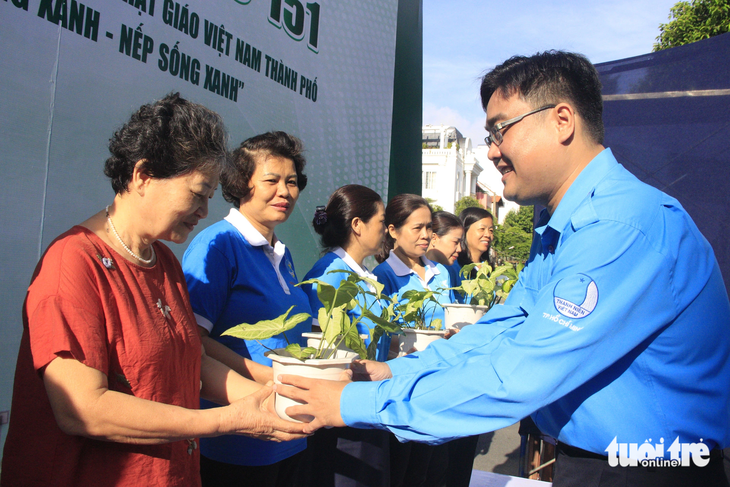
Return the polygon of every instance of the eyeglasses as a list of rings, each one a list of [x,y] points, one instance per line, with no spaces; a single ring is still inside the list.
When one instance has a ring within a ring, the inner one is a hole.
[[[522,115],[497,124],[490,129],[487,129],[490,134],[483,139],[489,148],[493,143],[498,146],[503,142],[503,136],[501,130],[509,126],[520,122],[523,118],[547,109],[551,109],[556,107],[556,105],[548,105],[528,112]]]

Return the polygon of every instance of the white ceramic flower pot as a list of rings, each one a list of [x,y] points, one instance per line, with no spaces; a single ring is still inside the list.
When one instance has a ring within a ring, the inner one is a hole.
[[[399,336],[399,357],[405,355],[410,352],[415,348],[416,351],[422,351],[431,343],[436,340],[444,338],[445,330],[437,330],[429,329],[423,330],[408,328],[403,328],[405,335]]]
[[[273,375],[275,383],[280,384],[277,378],[281,375],[296,375],[304,377],[331,380],[338,380],[343,371],[349,368],[351,363],[358,355],[351,351],[337,350],[331,359],[308,359],[303,362],[286,354],[285,349],[277,349],[264,354],[272,360]],[[275,399],[275,409],[279,417],[283,419],[299,422],[287,415],[285,411],[288,407],[297,405],[301,403],[282,396],[277,393]]]
[[[486,312],[489,307],[485,306],[464,304],[443,304],[445,318],[444,320],[446,329],[460,329],[469,324],[473,324],[481,318]]]

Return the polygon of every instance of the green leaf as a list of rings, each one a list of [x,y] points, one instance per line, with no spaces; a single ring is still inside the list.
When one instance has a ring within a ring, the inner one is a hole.
[[[371,330],[371,342],[367,348],[367,360],[375,360],[377,355],[377,348],[379,340],[383,334],[383,330],[379,328],[374,329],[376,330]]]
[[[331,319],[330,313],[323,307],[318,310],[318,321],[320,329],[324,331],[328,329]]]
[[[346,276],[343,280],[359,279],[359,275],[353,271],[341,269],[335,269],[337,270],[332,270],[327,273],[328,274],[343,274]]]
[[[498,277],[502,275],[507,275],[512,269],[513,271],[513,266],[510,264],[504,264],[506,265],[502,265],[495,268],[490,275],[490,279],[494,280]]]
[[[324,282],[320,281],[317,284],[317,295],[319,299],[322,303],[325,309],[329,312],[335,307],[335,303],[334,303],[337,292],[334,286]]]
[[[350,321],[349,317],[342,308],[336,308],[331,311],[327,318],[329,320],[326,326],[321,326],[323,333],[323,337],[329,346],[333,346],[338,335],[343,334],[345,323]]]
[[[395,301],[391,301],[389,305],[387,307],[383,307],[381,317],[384,318],[387,316],[393,318],[394,318],[398,316],[397,306],[397,302]]]
[[[366,359],[367,357],[367,350],[365,347],[363,339],[360,336],[357,326],[351,324],[345,336],[345,346],[350,349],[359,354],[361,358]]]
[[[356,297],[361,289],[354,283],[349,281],[342,281],[339,288],[338,287],[335,300],[333,308],[336,308],[341,306],[346,305]]]
[[[401,300],[395,309],[400,313],[400,318],[402,318],[406,326],[422,329],[426,327],[426,309],[429,304],[431,307],[442,306],[435,297],[435,292],[428,290],[408,290],[402,294]],[[394,300],[399,299],[395,295]]]
[[[357,298],[353,298],[348,304],[347,302],[346,309],[349,310],[354,310],[358,308],[359,307],[361,307],[359,302]]]
[[[309,347],[302,348],[297,342],[292,344],[288,345],[285,349],[291,356],[297,359],[303,361],[315,357],[317,351],[315,348]]]
[[[351,282],[358,282],[363,281],[372,286],[375,290],[375,295],[382,295],[383,290],[385,285],[374,279],[366,277],[361,277],[356,275],[357,279]]]
[[[369,319],[376,325],[375,329],[381,329],[388,332],[393,333],[401,333],[401,327],[396,323],[390,321],[380,316],[375,315],[375,314],[368,310],[363,311],[363,316]]]
[[[468,279],[472,271],[479,264],[471,263],[465,265],[461,268],[459,273],[462,278],[464,279]]]
[[[285,313],[274,319],[270,320],[262,320],[254,324],[242,323],[227,330],[221,335],[231,336],[242,339],[249,340],[260,340],[270,338],[285,332],[295,327],[310,317],[308,313],[299,313],[287,319],[288,315],[295,306],[291,306]]]

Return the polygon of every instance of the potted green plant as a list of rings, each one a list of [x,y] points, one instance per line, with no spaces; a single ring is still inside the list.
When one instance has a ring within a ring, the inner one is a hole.
[[[325,350],[331,347],[355,351],[362,358],[375,359],[378,342],[383,334],[402,334],[401,328],[395,320],[396,315],[395,304],[388,296],[383,294],[383,285],[374,279],[362,277],[352,271],[334,270],[329,273],[346,274],[348,278],[342,280],[337,288],[319,279],[310,279],[299,284],[316,284],[318,297],[324,306],[318,311],[318,320],[322,334],[308,334],[315,339],[308,341],[318,346],[316,356],[320,357],[320,350]],[[357,332],[357,324],[363,324],[369,330],[370,344],[365,348],[364,339],[369,335],[362,335]],[[363,282],[369,285],[374,291],[366,290],[357,284]],[[376,302],[380,304],[378,314],[372,310]],[[353,318],[347,313],[354,309]],[[367,295],[372,298],[368,302]]]
[[[466,299],[464,304],[457,303],[444,305],[446,328],[453,328],[460,329],[464,326],[475,323],[494,305],[504,300],[517,280],[524,264],[505,264],[494,269],[486,263],[465,265],[460,272],[462,279],[460,286],[450,288],[460,293]],[[473,278],[469,278],[476,267],[476,273]]]
[[[316,284],[318,296],[323,305],[317,313],[322,335],[316,346],[301,347],[298,343],[289,343],[288,347],[267,351],[265,355],[271,359],[275,383],[277,377],[282,374],[337,380],[354,359],[358,357],[374,359],[377,347],[377,342],[384,333],[400,333],[400,326],[394,322],[395,305],[391,302],[376,314],[372,309],[374,301],[367,307],[367,299],[358,299],[359,296],[370,295],[377,300],[391,301],[382,293],[383,285],[374,280],[361,277],[351,272],[337,270],[332,272],[344,273],[348,275],[337,288],[319,279],[306,280],[299,284]],[[282,334],[286,337],[286,332],[310,317],[308,313],[300,313],[290,317],[291,307],[287,312],[272,320],[262,320],[254,324],[243,323],[229,329],[224,334],[247,340],[259,340]],[[285,412],[286,408],[298,403],[277,394],[275,401],[277,414],[282,418],[293,420]],[[365,318],[369,318],[364,324],[372,323],[374,327],[369,328],[372,341],[369,347],[365,347],[364,341],[356,326]],[[375,292],[367,291],[357,284],[364,280],[372,286]],[[346,312],[355,309],[359,310],[354,319]]]
[[[395,309],[402,323],[404,335],[399,342],[399,357],[416,350],[420,351],[426,348],[431,342],[444,337],[445,332],[441,318],[429,320],[436,308],[443,305],[436,300],[437,293],[430,290],[408,290],[403,293],[400,299],[395,295],[393,301],[397,303]]]

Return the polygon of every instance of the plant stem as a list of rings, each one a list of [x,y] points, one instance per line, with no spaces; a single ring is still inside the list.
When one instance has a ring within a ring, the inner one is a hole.
[[[275,350],[270,348],[264,344],[259,340],[255,340],[258,344],[265,348],[269,351],[273,352]]]

